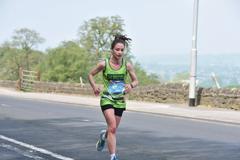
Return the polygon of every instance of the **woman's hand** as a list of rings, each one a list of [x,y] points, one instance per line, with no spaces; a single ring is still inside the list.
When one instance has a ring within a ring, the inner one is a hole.
[[[98,87],[93,87],[93,91],[95,95],[95,96],[99,96],[99,95],[101,91],[102,90]]]
[[[132,88],[130,84],[125,84],[125,93],[130,93],[132,90]]]

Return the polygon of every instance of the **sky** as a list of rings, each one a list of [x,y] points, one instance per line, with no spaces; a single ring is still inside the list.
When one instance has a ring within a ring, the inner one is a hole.
[[[171,55],[176,54],[188,54],[191,52],[192,42],[193,0],[123,0],[119,1],[107,0],[0,0],[0,44],[8,40],[11,40],[14,30],[26,27],[35,30],[46,40],[44,44],[39,45],[37,49],[41,50],[56,47],[63,41],[76,39],[78,29],[84,22],[96,17],[109,16],[113,16],[118,15],[124,19],[126,34],[133,40],[131,44],[132,48],[132,54],[138,59],[143,59],[146,57],[167,54]],[[197,43],[199,54],[229,54],[231,53],[240,54],[240,0],[199,0],[198,42]]]

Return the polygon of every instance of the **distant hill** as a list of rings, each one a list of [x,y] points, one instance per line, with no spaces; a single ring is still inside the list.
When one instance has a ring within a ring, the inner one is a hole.
[[[219,82],[222,87],[235,86],[240,86],[240,54],[198,54],[197,74],[197,78],[199,81],[199,86],[210,87],[214,86],[214,85],[211,75],[214,72]],[[144,56],[139,56],[137,59],[145,69],[149,72],[155,73],[159,75],[164,79],[168,81],[172,80],[177,73],[189,72],[190,68],[190,53],[188,54],[172,54],[166,55]]]

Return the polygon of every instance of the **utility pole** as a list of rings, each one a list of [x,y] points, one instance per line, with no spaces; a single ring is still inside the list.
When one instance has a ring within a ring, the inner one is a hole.
[[[198,10],[199,0],[194,0],[193,15],[193,25],[192,42],[191,59],[190,73],[190,77],[189,94],[189,106],[196,106],[196,79],[197,61],[197,36],[198,18]]]

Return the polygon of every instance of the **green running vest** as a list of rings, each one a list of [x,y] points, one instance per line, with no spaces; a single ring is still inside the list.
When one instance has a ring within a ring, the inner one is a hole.
[[[126,62],[123,58],[121,67],[117,70],[113,69],[110,65],[109,60],[111,59],[107,58],[109,59],[105,59],[105,68],[103,71],[103,81],[104,87],[102,92],[101,95],[100,105],[102,106],[107,105],[113,105],[113,107],[118,108],[126,108],[126,105],[124,97],[124,85],[126,81],[127,75],[127,71]]]

